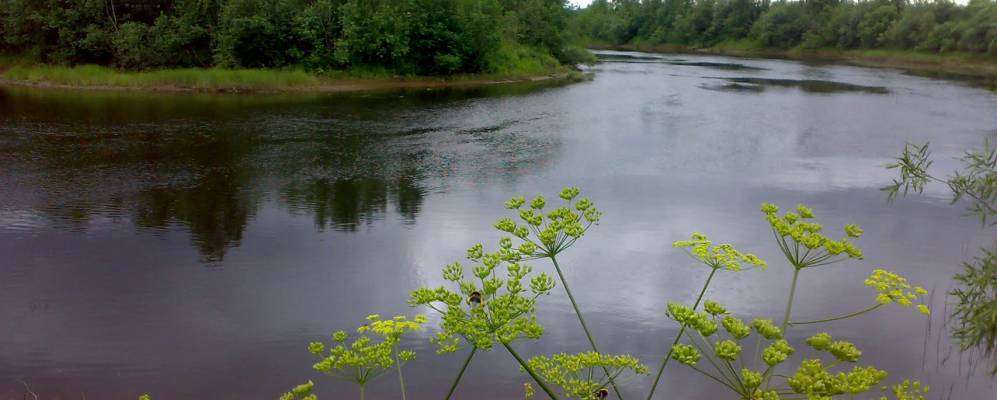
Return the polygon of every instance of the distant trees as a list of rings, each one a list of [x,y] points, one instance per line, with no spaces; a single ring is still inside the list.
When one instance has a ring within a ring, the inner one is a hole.
[[[997,54],[997,3],[993,0],[972,0],[966,5],[958,5],[948,0],[923,1],[891,0],[811,0],[770,2],[766,0],[595,0],[590,6],[572,13],[571,32],[584,41],[612,44],[645,43],[709,46],[728,40],[750,40],[764,46],[786,48],[801,46],[805,48],[892,48],[939,52],[958,51]]]
[[[94,63],[133,69],[161,67],[277,67],[296,65],[318,70],[360,67],[381,68],[402,73],[445,74],[502,70],[504,61],[518,60],[525,55],[556,57],[564,53],[568,12],[564,0],[0,0],[0,51],[28,56],[44,62],[65,64]]]

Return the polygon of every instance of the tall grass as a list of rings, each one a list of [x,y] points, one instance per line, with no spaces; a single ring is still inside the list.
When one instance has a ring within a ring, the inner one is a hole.
[[[561,63],[546,51],[536,48],[506,41],[502,43],[499,49],[485,60],[486,73],[496,77],[516,78],[521,77],[545,75],[565,71]]]
[[[4,78],[72,86],[104,86],[146,88],[157,88],[170,87],[200,90],[276,90],[297,88],[317,85],[320,81],[315,76],[300,70],[222,69],[171,69],[131,72],[93,65],[69,66],[36,65],[13,65],[1,74]]]

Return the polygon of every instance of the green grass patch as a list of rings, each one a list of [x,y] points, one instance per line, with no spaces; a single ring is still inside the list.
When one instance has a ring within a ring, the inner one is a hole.
[[[1,73],[3,77],[14,80],[51,83],[56,85],[77,86],[102,86],[148,88],[173,87],[200,90],[276,90],[297,88],[318,85],[319,81],[317,77],[302,70],[223,69],[169,69],[131,72],[93,65],[72,66],[28,65],[15,63]]]
[[[489,61],[489,71],[478,74],[463,74],[445,77],[401,75],[394,71],[380,66],[357,66],[347,70],[337,70],[312,73],[298,69],[168,69],[141,71],[128,71],[95,65],[63,66],[39,64],[20,57],[0,55],[0,77],[14,81],[33,82],[61,87],[120,88],[152,89],[165,90],[175,89],[207,91],[282,91],[314,88],[319,90],[324,85],[344,80],[377,83],[377,88],[384,88],[384,82],[393,81],[439,82],[444,81],[493,81],[526,80],[536,77],[558,74],[565,74],[570,70],[544,51],[522,46],[508,46]]]
[[[518,78],[545,75],[561,72],[565,72],[565,67],[556,59],[544,50],[508,42],[504,42],[498,50],[486,60],[486,73],[493,78]]]

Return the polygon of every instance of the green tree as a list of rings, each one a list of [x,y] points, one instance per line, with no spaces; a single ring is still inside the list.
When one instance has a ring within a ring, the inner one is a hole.
[[[756,36],[763,45],[782,48],[790,48],[800,43],[808,26],[808,21],[805,17],[804,7],[797,3],[787,3],[783,2],[772,6],[768,11],[761,16],[752,29],[752,34]]]
[[[897,10],[894,4],[881,4],[865,14],[858,26],[858,34],[860,43],[864,47],[878,47],[884,40],[884,35],[894,22],[897,16]]]

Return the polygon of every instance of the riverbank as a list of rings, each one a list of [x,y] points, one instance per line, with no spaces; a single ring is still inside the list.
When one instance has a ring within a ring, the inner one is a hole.
[[[246,69],[171,69],[140,71],[125,71],[94,65],[85,65],[70,67],[23,63],[0,59],[0,85],[20,86],[47,89],[75,89],[109,91],[199,92],[230,93],[340,92],[401,89],[467,88],[503,84],[548,81],[571,81],[584,79],[584,74],[562,66],[548,66],[518,73],[457,75],[449,77],[400,76],[381,71],[338,71],[317,74],[299,70]]]
[[[787,49],[766,48],[743,42],[729,42],[706,48],[693,48],[684,46],[668,45],[630,44],[624,45],[592,44],[588,47],[595,49],[636,51],[662,53],[680,53],[711,54],[738,57],[755,58],[777,58],[813,62],[840,63],[859,66],[903,69],[916,74],[934,76],[942,78],[965,79],[977,81],[981,84],[992,89],[997,88],[997,57],[971,53],[930,53],[900,50],[880,49],[858,49],[854,50],[824,49],[804,50],[799,48]]]

